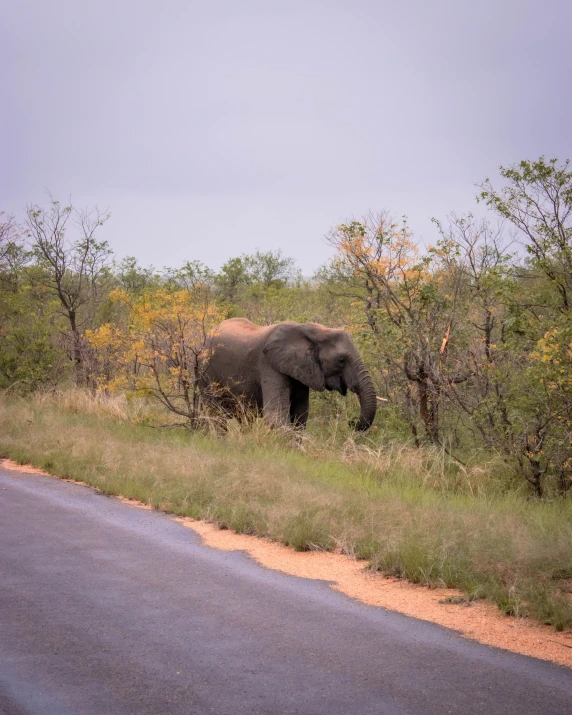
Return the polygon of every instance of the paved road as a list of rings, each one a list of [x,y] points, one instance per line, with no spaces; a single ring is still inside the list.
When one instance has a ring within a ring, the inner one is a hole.
[[[215,551],[201,546],[194,533],[162,514],[133,508],[84,487],[36,475],[19,475],[0,470],[0,712],[10,715],[120,715],[288,713],[336,715],[482,713],[557,714],[572,713],[572,673],[564,668],[465,641],[446,629],[351,601],[320,582],[303,580],[260,568],[244,554]]]

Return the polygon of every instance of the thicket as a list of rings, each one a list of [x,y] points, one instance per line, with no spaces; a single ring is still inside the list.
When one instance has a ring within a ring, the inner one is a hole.
[[[500,169],[499,186],[486,179],[480,187],[478,200],[491,210],[487,218],[451,215],[444,221],[435,220],[439,238],[435,246],[425,246],[386,212],[337,225],[327,236],[335,255],[310,279],[302,278],[294,260],[275,250],[230,258],[217,273],[196,261],[164,271],[141,267],[135,258],[115,259],[110,246],[98,237],[108,215],[96,211],[78,211],[49,197],[46,206],[29,206],[21,223],[4,214],[0,219],[0,387],[21,392],[68,384],[152,396],[186,425],[199,428],[204,424],[199,386],[200,360],[207,334],[224,317],[244,316],[262,325],[284,320],[313,321],[349,330],[360,349],[383,401],[373,429],[364,438],[372,444],[398,441],[437,446],[460,466],[492,458],[503,461],[507,483],[525,482],[536,497],[563,497],[572,494],[572,175],[568,163],[541,158]],[[336,411],[341,403],[330,396],[317,396],[313,407]]]

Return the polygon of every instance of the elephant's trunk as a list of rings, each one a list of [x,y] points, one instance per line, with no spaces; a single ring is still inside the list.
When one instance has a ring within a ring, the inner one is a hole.
[[[377,407],[377,400],[375,388],[373,382],[360,357],[356,356],[352,359],[351,363],[357,382],[354,390],[358,395],[360,403],[360,419],[352,424],[357,431],[363,431],[368,429],[374,421]]]

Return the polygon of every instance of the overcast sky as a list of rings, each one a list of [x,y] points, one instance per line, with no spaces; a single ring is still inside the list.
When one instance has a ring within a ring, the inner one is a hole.
[[[2,5],[0,32],[0,208],[21,217],[27,202],[45,202],[45,188],[64,201],[70,193],[76,205],[109,207],[113,216],[101,232],[120,256],[133,255],[158,267],[199,259],[216,269],[232,255],[276,247],[297,259],[305,274],[310,274],[331,254],[323,235],[340,220],[385,208],[399,216],[406,213],[416,234],[428,241],[433,231],[429,218],[474,208],[475,182],[496,174],[497,166],[541,155],[571,157],[572,3],[568,0],[300,0],[96,0],[6,0]]]

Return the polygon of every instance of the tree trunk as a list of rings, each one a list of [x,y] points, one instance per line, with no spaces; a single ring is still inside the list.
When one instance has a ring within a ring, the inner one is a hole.
[[[424,375],[417,381],[420,409],[420,414],[423,421],[427,438],[432,443],[437,444],[440,442],[439,431],[439,408],[440,388],[430,378]]]
[[[82,355],[81,336],[77,327],[75,310],[70,310],[68,316],[72,333],[73,351],[73,360],[75,367],[75,381],[77,386],[81,386],[83,382],[83,364]]]

